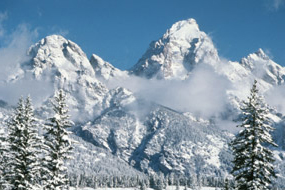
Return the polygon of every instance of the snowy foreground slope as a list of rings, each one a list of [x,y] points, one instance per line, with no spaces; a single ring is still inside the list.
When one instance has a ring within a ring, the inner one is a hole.
[[[97,188],[97,190],[135,190],[138,188]],[[220,188],[210,187],[202,187],[201,190],[220,190]],[[93,190],[95,189],[89,188],[71,188],[71,190]],[[165,189],[167,190],[175,190],[177,189],[176,186],[170,186]],[[180,185],[179,190],[183,190],[186,188],[181,186]],[[151,188],[147,188],[147,190],[154,190]],[[192,190],[194,189],[188,188],[186,189],[188,190]]]
[[[78,142],[74,146],[74,159],[68,162],[70,176],[77,178],[80,174],[87,177],[102,176],[139,176],[143,178],[150,174],[174,174],[187,177],[192,176],[224,178],[230,176],[232,156],[228,144],[236,131],[235,126],[239,123],[240,107],[241,103],[246,97],[253,80],[257,78],[260,91],[270,100],[276,99],[272,103],[269,116],[276,130],[274,137],[279,146],[274,151],[279,184],[285,184],[285,151],[284,112],[283,105],[277,95],[284,97],[285,68],[279,65],[269,58],[261,49],[243,58],[239,62],[224,60],[218,56],[218,52],[209,36],[200,29],[194,18],[175,23],[158,41],[152,42],[146,52],[138,62],[129,71],[121,71],[94,54],[89,59],[77,44],[58,35],[47,36],[28,49],[29,61],[21,62],[17,70],[0,84],[10,89],[10,93],[21,95],[31,94],[36,103],[36,115],[42,120],[46,119],[51,113],[49,100],[57,89],[63,89],[67,94],[71,117],[75,124],[72,129],[73,133],[72,137]],[[5,130],[5,122],[14,105],[10,103],[10,97],[0,95],[0,120],[1,128]],[[25,87],[31,91],[21,91]]]

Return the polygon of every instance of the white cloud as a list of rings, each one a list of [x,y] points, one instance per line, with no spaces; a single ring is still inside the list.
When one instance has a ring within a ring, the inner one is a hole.
[[[4,28],[2,22],[3,24],[3,20],[4,22],[8,17],[8,13],[7,12],[1,13],[0,11],[0,37],[3,37],[5,32]]]
[[[278,11],[283,5],[284,7],[285,1],[285,0],[266,0],[266,4],[267,8],[271,11]]]
[[[67,36],[69,34],[69,30],[60,29],[58,32],[55,33],[63,36]]]
[[[9,33],[4,31],[6,30],[1,23],[8,18],[8,13],[0,13],[0,34],[2,35],[0,39],[0,93],[0,100],[3,100],[13,105],[17,102],[20,96],[26,96],[30,94],[33,99],[34,105],[41,103],[45,99],[52,89],[51,83],[48,81],[37,81],[33,80],[31,76],[25,74],[22,68],[23,64],[28,63],[31,58],[26,54],[29,48],[35,41],[38,37],[37,29],[31,29],[28,24],[21,24],[13,29],[9,29]],[[56,28],[58,34],[65,35],[69,34],[67,30],[61,30],[60,28]],[[16,79],[24,77],[26,78],[23,80],[18,80]]]
[[[65,37],[69,34],[69,30],[65,29],[63,29],[57,26],[54,26],[51,28],[52,34],[56,34],[61,35]]]
[[[28,47],[32,44],[32,39],[37,35],[36,31],[32,31],[28,29],[27,25],[23,24],[19,25],[13,33],[9,35],[4,35],[2,38],[5,45],[4,46],[0,48],[0,81],[7,80],[10,75],[16,72],[20,65],[20,63],[25,61],[28,59],[27,55],[27,51]]]
[[[37,13],[39,17],[42,17],[43,13],[41,9],[38,7],[37,9]]]
[[[1,45],[0,52],[0,98],[13,104],[16,102],[21,95],[27,96],[29,92],[32,95],[37,93],[41,89],[39,84],[29,82],[23,83],[11,82],[10,85],[7,85],[7,80],[11,80],[16,77],[21,75],[22,71],[21,67],[21,63],[28,61],[30,59],[27,54],[28,49],[38,35],[36,30],[31,30],[27,24],[22,24],[17,26],[11,34],[6,33],[1,37],[0,41]]]
[[[156,80],[154,79],[150,80],[137,77],[133,76],[127,79],[123,79],[120,81],[117,80],[109,82],[109,87],[113,88],[117,86],[122,86],[130,90],[143,98],[160,104],[182,112],[190,112],[197,116],[207,117],[208,118],[219,115],[220,113],[224,111],[227,104],[227,98],[226,91],[230,85],[228,79],[215,73],[212,68],[201,64],[200,66],[196,67],[188,79],[184,81],[166,80]]]
[[[265,97],[266,101],[269,105],[273,107],[279,112],[280,112],[285,115],[285,103],[284,99],[285,95],[285,89],[284,85],[280,85],[282,86],[277,86],[273,88],[268,92],[266,93]]]
[[[283,6],[283,5],[285,1],[283,0],[273,0],[273,7],[276,11],[277,10],[282,6]]]
[[[274,57],[270,49],[266,48],[267,49],[264,49],[265,54],[272,60],[274,59]]]

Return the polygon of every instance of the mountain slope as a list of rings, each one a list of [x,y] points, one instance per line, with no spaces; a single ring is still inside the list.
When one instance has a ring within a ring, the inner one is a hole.
[[[165,107],[153,104],[151,105],[144,101],[136,98],[132,93],[121,88],[118,88],[111,92],[113,98],[108,109],[99,117],[83,126],[78,129],[77,134],[96,146],[101,147],[107,150],[140,171],[148,173],[159,172],[166,174],[174,173],[188,176],[193,175],[197,172],[202,175],[207,176],[213,176],[213,174],[226,175],[231,156],[227,149],[227,143],[231,137],[228,133],[222,131],[207,121],[200,120],[188,115],[188,116]],[[143,110],[136,110],[143,106],[148,106],[147,111]]]

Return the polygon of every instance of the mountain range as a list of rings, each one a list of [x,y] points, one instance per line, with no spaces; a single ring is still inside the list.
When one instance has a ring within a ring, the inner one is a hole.
[[[206,33],[200,30],[197,23],[193,18],[175,23],[159,40],[150,43],[149,47],[136,64],[128,70],[122,71],[95,54],[89,59],[77,44],[59,35],[47,36],[29,48],[27,52],[29,59],[19,63],[15,71],[0,83],[3,89],[7,88],[12,93],[26,95],[30,93],[35,100],[36,114],[42,120],[46,119],[51,113],[50,100],[57,89],[63,89],[66,93],[71,117],[75,124],[72,128],[72,136],[76,141],[74,155],[75,159],[68,163],[70,172],[88,175],[142,175],[157,173],[170,174],[224,177],[230,175],[231,163],[232,156],[228,144],[238,130],[235,126],[239,124],[242,102],[247,97],[254,78],[258,81],[259,90],[269,104],[270,108],[269,118],[276,129],[273,135],[279,147],[274,149],[276,164],[279,177],[277,182],[284,184],[285,150],[284,110],[281,98],[284,94],[285,68],[275,62],[261,49],[242,58],[239,62],[227,60],[219,56],[218,52],[211,39]],[[5,123],[14,106],[9,102],[9,95],[4,93],[0,95],[0,113],[1,127],[5,132]]]

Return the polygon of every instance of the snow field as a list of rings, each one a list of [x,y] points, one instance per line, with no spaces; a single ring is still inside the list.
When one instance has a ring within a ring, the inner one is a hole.
[[[138,190],[140,188],[97,188],[96,190]],[[71,186],[70,190],[94,190],[96,189],[92,189],[94,188],[84,187],[80,188],[72,187]],[[221,190],[221,188],[211,187],[202,187],[201,190]],[[169,186],[164,190],[176,190],[176,186]],[[184,186],[180,186],[179,189],[180,190],[184,190],[185,188]],[[147,188],[147,190],[155,190],[151,188]],[[191,188],[187,188],[187,190],[192,190]]]

